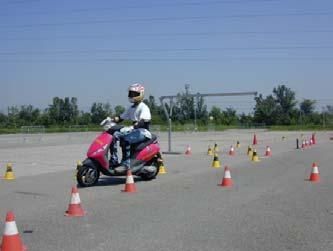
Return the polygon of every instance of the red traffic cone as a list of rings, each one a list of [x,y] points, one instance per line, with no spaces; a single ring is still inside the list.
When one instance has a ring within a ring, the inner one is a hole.
[[[191,155],[192,153],[191,148],[192,147],[188,146],[185,152],[186,155]]]
[[[0,248],[1,251],[23,251],[28,249],[23,245],[23,244],[19,235],[19,233],[16,225],[15,218],[13,212],[8,212],[6,218],[5,228],[4,230],[2,242]]]
[[[312,166],[312,171],[310,176],[309,181],[316,182],[318,182],[320,180],[319,171],[316,163],[313,163]]]
[[[268,156],[272,156],[272,154],[271,150],[269,146],[268,147],[267,145],[266,150],[265,156],[270,157]]]
[[[124,190],[121,191],[125,192],[137,192],[135,182],[134,184],[134,180],[130,169],[128,169],[127,172],[126,182]]]
[[[224,175],[220,185],[220,186],[224,186],[231,187],[233,185],[233,181],[231,177],[230,171],[228,167],[229,166],[225,166]]]
[[[258,144],[256,134],[254,134],[253,141],[253,145],[257,145]]]
[[[235,156],[235,153],[234,148],[235,147],[231,146],[229,152],[230,157],[231,156]]]
[[[316,141],[315,133],[313,133],[312,135],[312,139],[314,146],[317,142]]]
[[[71,195],[71,200],[68,209],[65,214],[65,216],[76,217],[81,217],[85,215],[85,213],[81,205],[80,197],[78,191],[77,187],[74,187],[73,185]]]

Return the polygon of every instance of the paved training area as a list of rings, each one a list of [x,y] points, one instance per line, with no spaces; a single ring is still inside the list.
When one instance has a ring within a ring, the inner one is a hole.
[[[331,132],[316,132],[317,144],[296,151],[296,138],[309,140],[312,132],[273,132],[262,130],[230,130],[221,132],[173,133],[172,150],[184,153],[190,147],[192,155],[163,155],[164,163],[167,173],[158,175],[156,179],[147,182],[135,177],[136,193],[123,193],[126,177],[102,177],[96,186],[78,189],[82,206],[86,213],[83,217],[72,218],[64,216],[70,202],[72,186],[77,184],[74,175],[77,161],[85,158],[86,150],[98,132],[30,135],[0,135],[0,176],[5,175],[7,163],[12,162],[16,180],[0,180],[0,227],[4,229],[6,214],[11,209],[14,213],[17,226],[23,243],[31,250],[73,251],[126,250],[146,251],[259,250],[333,250],[333,167],[333,144]],[[261,162],[254,162],[246,155],[248,146],[252,144],[255,131],[259,145],[255,146]],[[212,168],[213,156],[207,156],[208,146],[214,147],[215,142],[219,149],[217,156],[222,168]],[[226,164],[229,168],[233,183],[232,187],[220,187]],[[320,182],[309,182],[313,162],[318,164]],[[162,151],[168,151],[167,133],[160,133],[159,138]],[[268,145],[272,153],[272,157],[264,157]],[[235,156],[228,155],[231,146],[235,147]],[[236,149],[237,140],[242,145]]]

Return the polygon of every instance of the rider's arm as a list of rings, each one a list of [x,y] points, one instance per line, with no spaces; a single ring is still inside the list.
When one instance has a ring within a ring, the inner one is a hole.
[[[125,120],[129,120],[131,119],[130,116],[131,108],[129,107],[128,109],[123,112],[120,116],[117,116],[113,118],[114,122],[119,123]]]
[[[139,121],[134,123],[134,129],[143,128],[147,129],[148,131],[149,129],[150,121],[144,120],[143,119]]]

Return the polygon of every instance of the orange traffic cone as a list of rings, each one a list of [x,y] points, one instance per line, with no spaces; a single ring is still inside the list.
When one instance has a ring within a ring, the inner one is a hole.
[[[269,146],[267,146],[265,156],[269,157],[273,155],[272,154],[271,150]]]
[[[23,244],[19,235],[19,233],[16,225],[15,218],[13,212],[8,212],[6,218],[5,228],[4,230],[2,242],[0,248],[1,251],[23,251],[28,249],[23,245]]]
[[[310,176],[309,181],[316,182],[318,182],[320,180],[319,171],[316,163],[313,163],[312,166],[312,171]]]
[[[230,148],[229,155],[231,156],[235,156],[235,153],[234,148],[232,145]]]
[[[126,192],[137,192],[135,182],[134,184],[134,180],[130,169],[127,170],[127,174],[125,188],[125,189],[121,191]]]
[[[258,144],[256,134],[254,133],[253,141],[253,145],[257,145]]]
[[[228,167],[229,166],[225,166],[224,175],[220,185],[221,186],[226,186],[231,187],[233,185],[233,181],[231,177],[230,171]]]
[[[85,215],[85,213],[81,205],[80,197],[78,191],[77,187],[72,186],[71,196],[71,200],[68,209],[65,214],[65,216],[76,217],[81,217]]]
[[[187,155],[191,155],[192,154],[191,147],[188,145],[186,150],[185,153]]]

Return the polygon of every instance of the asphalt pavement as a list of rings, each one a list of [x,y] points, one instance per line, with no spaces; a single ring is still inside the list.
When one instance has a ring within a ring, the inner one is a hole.
[[[259,143],[256,148],[260,157],[261,162],[251,162],[246,154],[247,147],[252,143],[254,130],[231,130],[224,132],[176,133],[172,134],[172,150],[182,154],[163,155],[167,174],[158,175],[156,179],[151,181],[143,181],[135,176],[136,193],[122,193],[126,177],[102,177],[96,186],[88,188],[79,188],[81,204],[86,212],[84,217],[72,218],[64,216],[70,201],[71,187],[77,185],[74,177],[76,161],[84,159],[86,150],[97,133],[48,134],[32,135],[0,135],[0,170],[5,174],[5,164],[12,161],[15,180],[0,180],[0,227],[4,227],[5,215],[9,210],[13,210],[20,235],[25,245],[31,250],[97,251],[102,250],[170,251],[223,250],[333,250],[333,167],[333,142],[329,138],[332,132],[316,132],[317,144],[302,150],[295,149],[297,138],[311,139],[311,132],[271,132],[263,130],[255,130]],[[211,167],[213,157],[207,155],[208,146],[213,147],[216,142],[219,148],[218,157],[223,168],[216,169]],[[223,176],[225,164],[229,166],[234,186],[229,188],[218,186]],[[320,173],[321,182],[313,183],[308,180],[313,162],[317,162]],[[162,151],[168,151],[168,139],[166,133],[158,133]],[[235,146],[238,140],[241,144],[241,148],[235,148],[236,156],[227,155],[231,145]],[[273,157],[263,157],[267,146],[270,146]],[[187,155],[183,154],[189,146],[193,154]]]

